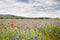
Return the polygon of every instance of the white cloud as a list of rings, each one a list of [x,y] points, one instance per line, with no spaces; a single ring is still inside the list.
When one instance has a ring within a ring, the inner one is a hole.
[[[59,7],[55,7],[56,5],[60,7],[60,3],[55,1],[49,0],[50,1],[46,0],[35,0],[34,2],[31,0],[29,0],[29,3],[24,3],[20,1],[21,2],[17,2],[17,0],[0,0],[0,14],[11,14],[20,16],[31,17],[59,17],[60,19],[60,13],[59,15],[60,11],[60,10],[56,10],[57,8]],[[55,8],[56,8],[56,9],[55,9]]]

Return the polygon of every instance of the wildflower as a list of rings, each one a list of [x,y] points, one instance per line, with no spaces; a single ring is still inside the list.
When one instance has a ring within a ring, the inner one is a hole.
[[[0,27],[0,30],[2,30],[2,27]]]
[[[14,23],[10,23],[10,26],[13,27],[16,25]]]
[[[26,24],[24,27],[25,30],[28,30],[29,28]]]
[[[35,37],[34,40],[38,40],[38,37]]]
[[[40,28],[40,26],[38,24],[34,27],[36,28]]]
[[[28,28],[29,27],[25,26],[24,29],[27,30]]]
[[[13,39],[16,40],[20,37],[18,36],[17,36]]]
[[[13,40],[17,40],[16,36]]]

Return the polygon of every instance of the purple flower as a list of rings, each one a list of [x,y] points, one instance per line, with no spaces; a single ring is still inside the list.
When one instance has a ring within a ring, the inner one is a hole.
[[[34,27],[36,28],[40,28],[40,26],[38,24]]]
[[[15,36],[14,40],[17,40]]]
[[[38,37],[35,37],[34,40],[38,40]]]
[[[25,30],[29,30],[29,28],[26,24],[24,27]]]
[[[17,36],[13,38],[15,39],[13,40],[16,40],[20,37]]]

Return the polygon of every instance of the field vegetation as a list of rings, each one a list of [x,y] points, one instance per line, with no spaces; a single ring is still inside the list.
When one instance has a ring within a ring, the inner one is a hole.
[[[60,40],[60,20],[54,19],[0,19],[0,40]]]

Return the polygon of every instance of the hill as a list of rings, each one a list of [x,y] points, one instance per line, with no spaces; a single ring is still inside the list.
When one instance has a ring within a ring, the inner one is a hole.
[[[25,18],[29,19],[33,19],[31,18],[25,17],[18,16],[7,14],[9,15],[0,15],[0,19],[27,19]],[[33,18],[34,19],[58,19],[60,18],[56,18],[44,17],[40,17],[38,18]]]

